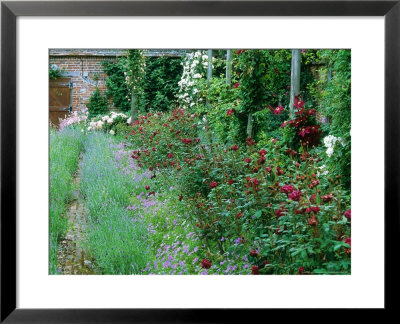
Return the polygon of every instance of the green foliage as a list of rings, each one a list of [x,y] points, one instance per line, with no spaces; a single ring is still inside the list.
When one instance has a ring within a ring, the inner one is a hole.
[[[146,57],[144,63],[141,61],[144,67],[143,81],[139,83],[141,88],[137,92],[137,104],[138,110],[142,112],[153,110],[164,111],[169,110],[176,105],[175,101],[175,97],[179,89],[178,82],[182,72],[181,59],[174,57]],[[103,62],[103,68],[108,77],[106,81],[107,91],[107,96],[112,99],[115,106],[124,112],[130,111],[131,89],[130,87],[128,70],[134,61],[128,64],[129,60],[134,58],[122,57],[115,62],[107,61]]]
[[[243,140],[247,137],[245,130],[247,129],[249,116],[262,108],[265,102],[266,73],[267,65],[262,52],[258,50],[245,50],[236,56],[238,73],[240,73],[240,81],[238,86],[241,102],[241,112],[237,115],[241,126],[239,131]],[[256,132],[254,128],[250,137],[252,137]]]
[[[328,166],[335,176],[341,175],[346,188],[350,189],[351,153],[351,139],[350,135],[351,123],[351,50],[320,50],[316,52],[320,61],[325,63],[325,66],[321,67],[320,73],[325,76],[310,86],[310,88],[321,107],[321,115],[325,118],[324,131],[329,134],[343,139],[344,146],[336,146],[335,153],[328,160]],[[329,69],[331,69],[331,80],[329,80]]]
[[[108,102],[107,97],[101,94],[98,87],[96,87],[96,88],[92,95],[89,99],[89,103],[88,101],[87,106],[89,113],[89,117],[91,117],[96,116],[100,114],[104,114],[108,109]]]
[[[64,70],[58,69],[53,66],[54,65],[49,64],[49,79],[55,80],[56,79],[62,77],[65,72]]]
[[[56,274],[58,266],[57,253],[59,242],[66,234],[68,226],[68,222],[64,215],[67,210],[68,203],[70,202],[74,188],[72,181],[74,173],[78,167],[79,155],[83,146],[83,134],[80,130],[76,130],[71,128],[66,128],[58,132],[51,130],[50,135],[49,166],[50,164],[49,215],[49,274]]]
[[[179,58],[163,56],[165,57],[150,57],[146,58],[146,70],[144,87],[146,111],[154,110],[159,111],[167,111],[172,109],[176,106],[175,98],[179,89],[178,82],[182,73],[181,59]]]
[[[130,105],[129,101],[130,97],[128,84],[126,83],[124,74],[125,70],[125,66],[124,59],[119,59],[115,62],[111,61],[106,61],[102,63],[104,72],[107,74],[106,87],[107,85],[107,91],[106,93],[108,98],[112,98],[113,103],[115,107],[116,107],[124,112],[130,111]]]

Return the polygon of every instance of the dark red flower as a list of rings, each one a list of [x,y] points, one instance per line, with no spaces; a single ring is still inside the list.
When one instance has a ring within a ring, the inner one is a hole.
[[[288,194],[288,198],[294,201],[299,201],[300,197],[301,199],[302,193],[301,191],[294,190],[292,193]]]
[[[351,209],[348,210],[344,212],[344,216],[349,220],[351,220]]]
[[[284,111],[284,107],[280,105],[279,106],[275,108],[273,112],[275,116],[276,115],[279,115]]]
[[[261,156],[257,161],[257,162],[259,165],[264,164],[266,160],[265,156]]]
[[[228,182],[229,185],[232,185],[234,182],[234,180],[230,179]]]
[[[255,257],[259,254],[258,253],[257,251],[253,249],[252,251],[251,249],[250,256]]]
[[[304,274],[302,273],[306,270],[305,269],[304,267],[300,267],[298,270],[298,274]]]
[[[349,245],[351,246],[351,238],[349,237],[345,239],[344,242]]]
[[[318,179],[314,179],[314,181],[313,179],[309,185],[309,188],[312,188],[318,185],[320,182]]]
[[[238,88],[239,84],[238,82],[234,84],[233,87],[234,88]]]
[[[284,193],[288,194],[293,192],[295,188],[291,185],[285,185],[281,188],[281,192]]]
[[[268,152],[264,149],[263,149],[258,152],[260,156],[265,156],[267,153]]]
[[[260,268],[256,265],[255,264],[252,268],[252,274],[254,275],[256,275],[260,274],[259,269]]]
[[[168,153],[168,158],[172,158],[173,156],[173,154],[172,153]]]
[[[247,163],[251,163],[251,159],[249,158],[247,158],[243,160]]]
[[[210,268],[212,264],[210,260],[206,259],[203,259],[201,262],[201,267],[207,269],[209,269]]]
[[[239,219],[242,215],[243,217],[243,212],[240,212],[236,214],[236,218]]]
[[[210,188],[214,188],[217,187],[217,182],[214,181],[210,183]]]
[[[178,199],[180,201],[183,199],[183,195],[180,195]]]
[[[145,187],[146,190],[149,190],[150,188],[149,184],[148,186],[147,184]]]
[[[233,145],[231,148],[232,151],[235,151],[239,149],[238,146],[239,145]]]
[[[236,112],[235,109],[228,109],[226,113],[227,116],[229,116],[235,113]]]
[[[268,264],[270,264],[270,261],[266,260],[265,259],[262,263],[263,268],[264,267]]]
[[[295,97],[295,101],[294,106],[299,109],[303,108],[305,104],[305,102],[301,100],[297,97]]]
[[[329,202],[333,199],[333,195],[332,194],[329,194],[321,196],[321,199],[325,202]]]
[[[250,146],[254,145],[255,144],[254,140],[252,140],[249,136],[246,140],[247,145]]]
[[[285,210],[281,209],[279,209],[275,211],[275,214],[277,218],[279,218],[283,216],[285,212]]]

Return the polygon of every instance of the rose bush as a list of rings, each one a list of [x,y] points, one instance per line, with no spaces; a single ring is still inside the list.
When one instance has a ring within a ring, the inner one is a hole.
[[[205,244],[205,250],[212,251],[207,260],[211,262],[231,253],[248,257],[253,267],[252,273],[295,274],[303,267],[302,273],[348,273],[350,269],[349,241],[345,239],[350,237],[349,196],[341,189],[337,179],[317,175],[324,162],[322,158],[307,150],[307,145],[302,145],[298,152],[275,138],[258,142],[248,138],[245,144],[236,144],[229,146],[213,143],[208,129],[202,125],[198,116],[180,108],[169,113],[154,113],[142,116],[135,122],[127,139],[135,148],[130,155],[138,164],[153,173],[152,177],[177,186],[180,193],[179,200],[185,203],[191,223],[195,226],[198,235]],[[319,135],[319,128],[306,123],[313,114],[304,109],[304,105],[299,99],[296,103],[299,112],[297,120],[287,123],[295,130],[301,144],[311,144]]]

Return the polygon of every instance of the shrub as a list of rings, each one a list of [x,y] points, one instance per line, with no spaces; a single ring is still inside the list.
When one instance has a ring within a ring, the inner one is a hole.
[[[307,145],[301,145],[298,153],[275,139],[256,143],[248,137],[245,145],[226,146],[207,142],[207,137],[197,131],[196,116],[179,109],[169,114],[151,114],[141,117],[133,127],[130,139],[136,149],[132,153],[132,158],[152,172],[158,172],[171,182],[177,185],[180,200],[186,203],[191,222],[197,228],[196,233],[206,245],[211,262],[232,253],[239,255],[255,250],[249,257],[255,273],[294,274],[302,268],[301,273],[348,273],[350,269],[349,244],[345,242],[350,235],[350,222],[343,214],[349,207],[349,198],[335,179],[324,177],[321,171],[324,163],[322,158],[307,150]],[[299,118],[309,115],[300,102],[296,102],[299,106]],[[295,133],[304,142],[302,128]]]
[[[100,114],[104,114],[107,111],[108,107],[108,101],[106,97],[101,94],[98,87],[96,87],[96,88],[89,100],[88,104],[87,102],[87,106],[89,113],[89,117],[91,117],[96,116]]]

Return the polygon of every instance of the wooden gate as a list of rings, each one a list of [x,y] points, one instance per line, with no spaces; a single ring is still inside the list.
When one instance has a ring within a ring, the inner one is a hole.
[[[50,80],[49,93],[49,116],[50,122],[56,126],[59,126],[60,120],[66,118],[72,110],[72,83],[71,79],[67,78],[58,78],[54,80]]]

